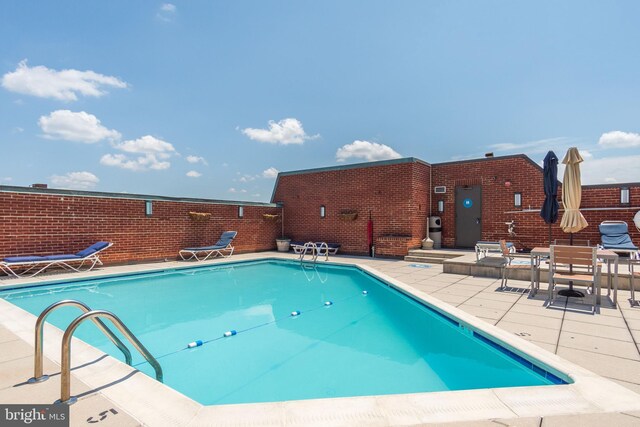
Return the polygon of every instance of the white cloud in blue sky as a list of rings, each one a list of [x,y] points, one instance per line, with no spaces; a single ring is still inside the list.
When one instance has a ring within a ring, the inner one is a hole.
[[[177,153],[172,143],[161,140],[150,135],[146,135],[142,137],[134,140],[129,140],[112,144],[115,149],[129,154],[127,155],[119,153],[113,154],[104,154],[100,160],[100,163],[105,166],[110,166],[137,172],[141,172],[151,170],[165,170],[170,168],[171,164],[168,159]]]
[[[121,135],[118,131],[106,128],[96,116],[83,111],[77,112],[73,112],[69,110],[58,110],[52,112],[48,115],[39,117],[38,124],[43,133],[42,136],[48,139],[74,141],[74,142],[93,143],[105,140],[115,141],[120,139]]]
[[[100,97],[108,93],[106,88],[127,88],[127,83],[113,76],[108,76],[91,71],[82,71],[71,69],[59,71],[42,66],[29,67],[26,59],[19,63],[15,71],[4,74],[2,78],[2,86],[12,92],[43,98],[50,98],[65,101],[77,101],[79,95],[91,97]]]
[[[161,20],[166,22],[170,22],[174,17],[175,14],[177,10],[177,8],[174,4],[170,3],[163,3],[160,7],[158,11],[156,16]]]
[[[54,175],[49,178],[53,188],[84,190],[92,190],[100,181],[98,177],[92,173],[85,171],[80,172],[72,172],[62,175]]]
[[[336,160],[339,162],[343,162],[349,160],[374,161],[394,159],[402,157],[400,154],[390,147],[386,145],[378,143],[360,140],[357,140],[350,144],[347,144],[338,149],[336,153]]]
[[[272,179],[276,178],[279,172],[276,168],[272,167],[270,167],[268,168],[262,172],[262,176],[263,178]]]
[[[617,131],[605,132],[607,133],[602,134],[598,142],[599,145],[605,148],[631,148],[640,147],[640,134],[638,133]]]
[[[293,144],[302,144],[307,140],[318,138],[319,135],[310,136],[306,134],[300,121],[294,118],[286,118],[276,122],[271,119],[268,123],[268,129],[254,128],[246,128],[241,131],[252,140],[260,142],[286,145]]]
[[[200,172],[193,170],[186,172],[186,176],[192,178],[198,178],[202,176],[202,175]]]
[[[188,163],[195,164],[200,163],[206,166],[208,165],[206,159],[200,156],[193,155],[189,155],[185,158]]]

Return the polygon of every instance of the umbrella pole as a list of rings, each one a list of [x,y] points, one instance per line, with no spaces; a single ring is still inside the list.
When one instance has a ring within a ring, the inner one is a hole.
[[[582,292],[574,290],[573,285],[573,281],[569,281],[569,289],[563,290],[559,292],[558,293],[563,296],[570,297],[580,297],[580,298],[585,296]],[[570,233],[570,237],[569,242],[570,246],[573,246],[573,233]],[[569,273],[573,275],[573,266],[571,263],[569,266]]]

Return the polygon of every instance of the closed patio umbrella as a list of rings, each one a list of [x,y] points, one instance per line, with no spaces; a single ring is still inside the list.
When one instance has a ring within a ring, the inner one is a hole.
[[[566,166],[564,174],[562,192],[562,200],[564,208],[564,213],[561,220],[560,226],[565,233],[570,233],[570,242],[573,243],[573,234],[580,231],[588,226],[587,222],[579,209],[581,202],[581,185],[580,164],[583,160],[576,147],[571,147],[567,152],[563,161]],[[570,289],[558,292],[564,296],[583,297],[584,295],[580,292],[573,290],[573,282],[570,282]]]
[[[562,199],[564,210],[560,225],[562,229],[565,233],[576,233],[589,226],[579,209],[581,202],[581,187],[580,164],[583,160],[576,147],[571,147],[567,152],[562,162],[566,167],[563,180]]]
[[[557,221],[559,209],[559,204],[557,200],[557,179],[558,159],[556,155],[553,151],[549,151],[544,159],[543,166],[543,182],[545,197],[545,199],[540,212],[540,215],[549,226],[549,244],[551,244],[552,235],[551,232],[551,225]]]

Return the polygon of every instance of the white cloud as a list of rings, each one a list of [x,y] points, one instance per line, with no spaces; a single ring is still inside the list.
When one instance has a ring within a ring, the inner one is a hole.
[[[186,156],[186,161],[193,164],[201,163],[204,165],[208,165],[206,159],[200,156],[191,155],[187,155],[189,156]]]
[[[236,180],[243,183],[247,183],[255,180],[256,178],[256,177],[249,175],[242,175],[241,177]]]
[[[24,128],[20,127],[15,127],[11,130],[13,131],[11,132],[15,134],[24,132]]]
[[[187,177],[195,178],[199,178],[198,177],[202,176],[202,174],[194,170],[192,170],[188,172],[186,174]]]
[[[156,16],[159,19],[166,22],[170,22],[173,18],[177,10],[177,8],[174,4],[170,3],[165,3],[160,6],[160,7]]]
[[[598,144],[605,148],[629,148],[640,147],[640,134],[638,133],[627,132],[617,131],[610,131],[612,132],[603,133],[600,138]]]
[[[595,184],[621,182],[637,182],[640,175],[640,155],[632,155],[628,156],[615,156],[609,157],[588,159],[581,163],[582,184]],[[563,177],[563,170],[559,169],[559,176]]]
[[[169,169],[170,165],[170,162],[161,160],[155,154],[148,154],[134,158],[127,157],[126,155],[120,154],[105,154],[100,160],[101,165],[111,166],[134,171],[159,170]]]
[[[237,189],[233,187],[232,187],[228,189],[228,192],[233,193],[247,193],[247,190],[245,189]]]
[[[286,118],[277,122],[272,120],[268,122],[269,128],[265,129],[246,128],[241,131],[251,139],[260,142],[286,145],[293,144],[303,144],[305,140],[314,139],[320,136],[318,135],[310,136],[306,134],[300,121],[294,118]]]
[[[263,171],[262,175],[264,178],[271,179],[276,178],[279,172],[276,168],[272,167],[269,168]]]
[[[86,96],[99,97],[108,93],[104,87],[127,88],[127,83],[113,76],[108,76],[91,71],[82,71],[71,69],[59,71],[42,66],[29,67],[26,59],[19,63],[15,71],[6,73],[2,78],[2,86],[9,91],[44,98],[50,98],[65,101],[74,101],[78,99],[78,95]]]
[[[589,159],[593,158],[593,154],[590,151],[586,150],[579,150],[580,155],[586,160]]]
[[[336,155],[336,159],[339,163],[353,158],[356,159],[362,159],[368,161],[385,160],[399,158],[402,156],[389,146],[382,144],[365,141],[357,140],[350,144],[347,144],[337,150]]]
[[[87,190],[94,188],[100,181],[98,177],[92,173],[84,171],[80,172],[70,172],[64,175],[53,175],[50,179],[53,186],[60,188],[70,189]]]
[[[43,136],[48,139],[53,139],[87,143],[95,143],[105,139],[110,140],[120,140],[121,134],[115,130],[109,129],[103,126],[97,117],[83,111],[77,112],[73,112],[69,110],[59,110],[51,112],[48,116],[41,116],[37,123],[44,133]]]
[[[172,144],[149,135],[133,140],[129,140],[119,143],[114,143],[113,147],[118,150],[131,154],[137,154],[138,156],[130,156],[123,154],[106,154],[101,158],[100,163],[106,166],[118,167],[124,169],[135,171],[160,170],[164,170],[170,168],[170,162],[166,161],[173,155],[177,154]]]
[[[114,148],[128,153],[151,154],[157,154],[164,158],[176,152],[175,149],[171,143],[161,140],[150,135],[146,135],[142,137],[134,140],[128,140],[121,143],[114,144]]]

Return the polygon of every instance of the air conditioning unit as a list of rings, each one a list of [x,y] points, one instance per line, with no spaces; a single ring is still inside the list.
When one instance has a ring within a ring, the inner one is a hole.
[[[434,188],[434,193],[437,194],[442,194],[446,193],[446,186],[437,186],[435,187]]]

